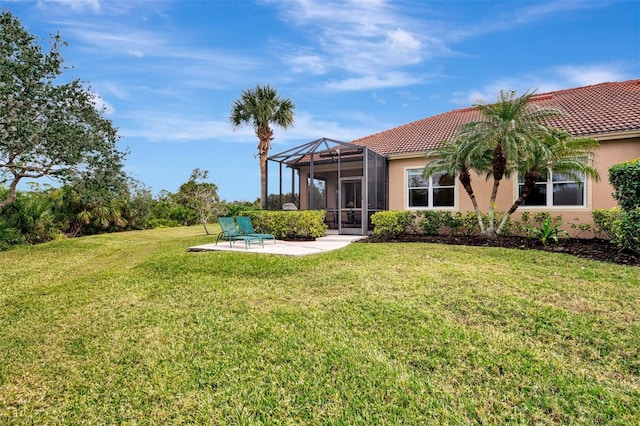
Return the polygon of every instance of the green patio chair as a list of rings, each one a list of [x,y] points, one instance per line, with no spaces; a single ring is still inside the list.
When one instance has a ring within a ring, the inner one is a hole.
[[[220,239],[229,241],[231,248],[236,241],[244,241],[246,249],[253,243],[256,242],[263,246],[263,239],[258,236],[247,235],[243,235],[239,232],[233,217],[219,217],[218,220],[222,231],[219,233],[215,244],[217,244]]]
[[[273,240],[274,244],[276,244],[276,239],[274,235],[266,233],[260,233],[255,230],[252,224],[251,219],[247,216],[237,216],[236,221],[238,225],[239,231],[241,235],[253,236],[257,236],[263,240]]]

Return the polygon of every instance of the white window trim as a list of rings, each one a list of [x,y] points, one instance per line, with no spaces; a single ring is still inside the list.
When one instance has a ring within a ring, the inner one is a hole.
[[[553,171],[550,171],[546,183],[546,205],[535,206],[522,204],[518,207],[518,210],[529,210],[533,211],[540,210],[588,210],[590,205],[591,193],[589,189],[589,178],[585,175],[583,175],[583,205],[553,205],[553,185],[563,183],[575,183],[575,180],[567,181],[561,181],[553,182]],[[518,199],[520,194],[520,187],[519,176],[516,174],[514,193],[514,201]]]
[[[454,191],[453,198],[454,201],[453,206],[433,206],[433,181],[431,175],[429,178],[429,187],[427,188],[429,192],[429,206],[409,206],[409,189],[420,189],[423,187],[418,187],[414,188],[409,186],[409,171],[414,170],[418,170],[422,171],[425,167],[405,167],[404,173],[405,183],[404,187],[405,207],[408,210],[449,210],[453,211],[457,210],[458,198],[458,191],[457,178],[454,177],[454,182],[452,186]],[[443,188],[450,188],[447,186]]]

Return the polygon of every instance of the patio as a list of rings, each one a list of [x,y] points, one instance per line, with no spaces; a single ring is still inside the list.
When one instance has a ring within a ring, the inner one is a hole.
[[[191,252],[216,251],[228,251],[246,253],[272,254],[276,255],[293,256],[295,257],[322,253],[339,249],[347,246],[352,242],[365,238],[365,236],[349,235],[338,235],[336,231],[329,230],[326,236],[317,239],[313,241],[289,241],[277,240],[275,244],[271,242],[265,242],[264,246],[252,245],[248,248],[241,242],[237,242],[231,247],[228,241],[220,241],[217,245],[213,243],[191,247],[187,250]]]

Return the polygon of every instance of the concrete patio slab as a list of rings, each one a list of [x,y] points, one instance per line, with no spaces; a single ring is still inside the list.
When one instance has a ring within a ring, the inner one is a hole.
[[[328,235],[312,241],[287,241],[277,240],[275,244],[270,241],[266,241],[263,247],[258,245],[252,245],[247,249],[242,241],[236,242],[231,248],[228,241],[219,241],[217,245],[215,243],[189,247],[188,251],[196,252],[209,251],[229,251],[245,253],[256,253],[295,256],[301,256],[321,253],[339,249],[345,247],[352,242],[365,238],[364,236],[342,235]]]

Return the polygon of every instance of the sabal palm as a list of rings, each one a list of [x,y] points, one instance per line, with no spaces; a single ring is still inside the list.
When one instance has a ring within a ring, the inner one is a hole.
[[[232,126],[236,128],[246,124],[252,125],[259,139],[258,148],[261,177],[261,205],[263,209],[267,208],[267,197],[266,164],[273,137],[273,132],[270,125],[275,125],[287,129],[293,126],[295,104],[289,99],[279,97],[276,89],[268,84],[264,86],[258,85],[252,89],[244,90],[241,95],[233,104],[230,119]]]
[[[471,168],[477,172],[493,178],[493,185],[489,201],[489,222],[485,234],[496,235],[494,219],[495,202],[500,184],[503,178],[517,170],[517,164],[524,158],[528,158],[531,152],[544,152],[548,149],[542,141],[551,130],[545,123],[547,119],[562,114],[558,109],[540,107],[529,102],[534,93],[529,91],[517,98],[514,91],[501,91],[498,102],[490,104],[475,105],[483,117],[480,121],[470,122],[460,126],[454,140],[461,150],[468,157]],[[491,163],[487,164],[486,159],[489,152],[491,156]]]

